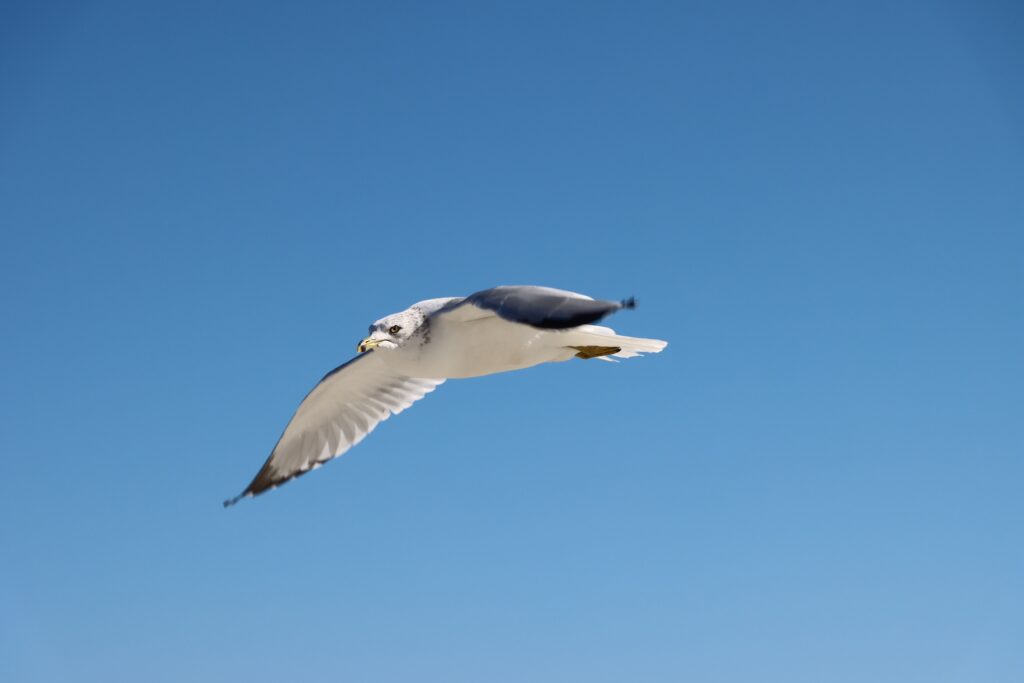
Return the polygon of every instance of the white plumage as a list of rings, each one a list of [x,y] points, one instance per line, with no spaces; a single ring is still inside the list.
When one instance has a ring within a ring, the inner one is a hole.
[[[581,294],[544,287],[508,286],[485,290],[464,298],[433,299],[417,303],[405,311],[380,319],[370,326],[370,335],[358,345],[360,355],[326,375],[303,400],[263,467],[244,492],[224,505],[264,492],[315,468],[355,446],[382,421],[408,407],[449,378],[474,377],[530,367],[541,363],[565,361],[575,357],[607,360],[660,352],[668,342],[617,335],[613,329],[590,324],[617,310],[634,306],[632,299],[623,302],[599,301]]]

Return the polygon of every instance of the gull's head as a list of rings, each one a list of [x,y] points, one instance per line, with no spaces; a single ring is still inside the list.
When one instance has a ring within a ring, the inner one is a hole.
[[[369,328],[369,335],[357,344],[357,352],[363,353],[372,349],[393,350],[402,346],[416,331],[424,321],[424,315],[413,307],[405,311],[387,316],[373,323]]]

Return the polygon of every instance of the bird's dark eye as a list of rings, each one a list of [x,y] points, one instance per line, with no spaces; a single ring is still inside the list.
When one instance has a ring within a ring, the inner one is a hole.
[[[401,327],[397,325],[395,325],[389,328],[389,334],[393,335],[398,333],[401,329]]]

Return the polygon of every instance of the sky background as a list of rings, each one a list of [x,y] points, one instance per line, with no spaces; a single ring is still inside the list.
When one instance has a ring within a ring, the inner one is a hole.
[[[657,3],[5,3],[0,12],[0,402],[4,471],[0,487],[0,679],[7,681],[402,681],[1007,682],[1024,680],[1024,64],[1017,2],[813,2]],[[318,473],[225,511],[220,503],[250,482],[301,398],[324,372],[348,359],[371,321],[425,298],[466,294],[498,284],[546,284],[609,299],[635,295],[641,306],[609,321],[623,333],[670,340],[665,353],[618,364],[574,362],[447,384]]]

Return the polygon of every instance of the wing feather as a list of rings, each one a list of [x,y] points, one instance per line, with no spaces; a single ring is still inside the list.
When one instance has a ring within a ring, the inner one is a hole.
[[[395,373],[382,362],[378,352],[370,351],[355,358],[330,372],[312,389],[299,406],[264,465],[242,494],[225,502],[225,506],[233,504],[242,498],[254,496],[276,487],[341,455],[361,441],[381,422],[393,414],[398,414],[441,384],[444,379],[412,378]]]
[[[636,307],[633,298],[621,301],[596,300],[578,293],[546,287],[532,286],[500,286],[473,294],[463,299],[453,301],[439,309],[434,315],[447,317],[453,321],[466,322],[493,315],[512,322],[529,325],[541,329],[568,329],[595,322],[620,309]]]

